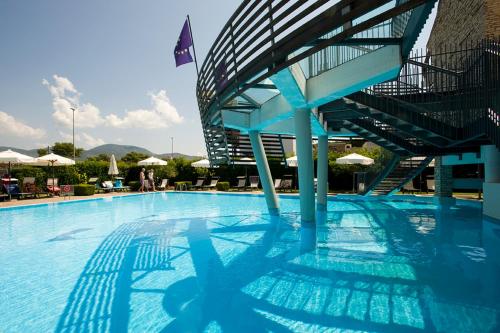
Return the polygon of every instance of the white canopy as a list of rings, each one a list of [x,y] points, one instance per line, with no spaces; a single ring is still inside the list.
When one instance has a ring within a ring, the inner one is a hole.
[[[35,159],[31,157],[8,149],[8,150],[0,152],[0,163],[22,164],[32,163]]]
[[[109,165],[108,175],[118,175],[119,173],[119,172],[116,161],[114,154],[112,154],[110,160],[110,167]]]
[[[298,161],[297,156],[292,156],[294,157],[290,157],[286,159],[286,164],[290,167],[298,167]]]
[[[235,165],[256,165],[256,163],[252,158],[246,157],[244,157],[239,160],[235,161],[234,162]]]
[[[34,160],[34,162],[28,164],[39,166],[59,166],[74,165],[75,161],[71,159],[52,153],[39,157]]]
[[[191,163],[191,166],[195,168],[210,168],[210,163],[208,159],[204,159]]]
[[[354,153],[349,155],[339,158],[336,159],[336,163],[339,164],[353,164],[370,165],[374,163],[374,160],[372,159],[359,154]]]
[[[152,156],[144,160],[139,161],[138,164],[139,165],[143,166],[156,165],[165,165],[169,164],[165,161]]]

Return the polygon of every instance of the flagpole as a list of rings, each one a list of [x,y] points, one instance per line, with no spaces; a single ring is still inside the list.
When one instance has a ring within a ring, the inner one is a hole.
[[[192,44],[193,48],[194,60],[196,68],[197,76],[199,76],[199,72],[197,60],[195,48],[194,41],[192,33],[191,25],[190,21],[190,17],[188,14],[187,17],[189,28],[191,38],[193,45]]]

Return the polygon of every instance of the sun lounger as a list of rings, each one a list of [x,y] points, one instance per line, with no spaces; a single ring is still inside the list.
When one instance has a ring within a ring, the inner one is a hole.
[[[426,181],[427,187],[427,191],[435,191],[435,180],[433,179],[427,179]]]
[[[413,182],[411,179],[410,181],[405,184],[404,184],[403,188],[403,192],[407,192],[414,193],[418,190],[413,186]]]
[[[160,190],[166,190],[168,187],[168,179],[162,179],[162,184],[161,182],[160,186],[156,187]]]
[[[250,190],[258,189],[259,179],[259,177],[257,176],[250,176],[249,179],[250,184],[249,186]]]
[[[114,184],[113,185],[113,190],[116,191],[129,191],[130,189],[130,187],[128,186],[123,186],[122,181],[123,180],[116,180]]]
[[[236,187],[233,188],[240,190],[244,190],[246,186],[246,176],[238,176],[237,179],[238,181]]]
[[[205,178],[198,178],[196,183],[191,187],[194,188],[195,190],[198,189],[202,189],[205,181]]]
[[[281,183],[280,190],[283,191],[289,190],[290,192],[292,189],[292,179],[288,178],[290,179],[283,179]]]
[[[276,191],[277,191],[281,190],[281,186],[282,180],[280,179],[275,179],[274,183],[274,187]]]
[[[22,187],[22,191],[23,192],[19,193],[19,198],[35,197],[37,196],[39,191],[37,189],[35,181],[35,177],[25,177],[23,178]]]
[[[203,186],[204,189],[216,189],[217,184],[219,180],[219,178],[217,177],[212,177],[211,182],[210,180],[210,184]]]
[[[50,194],[59,195],[61,190],[58,184],[58,178],[48,178],[47,181],[47,189]]]
[[[101,185],[103,190],[106,192],[111,192],[115,189],[114,188],[112,181],[103,181]]]

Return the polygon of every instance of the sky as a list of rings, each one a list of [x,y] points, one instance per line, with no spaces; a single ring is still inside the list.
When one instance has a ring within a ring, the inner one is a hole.
[[[196,73],[194,63],[176,68],[172,52],[187,14],[190,15],[197,54],[200,66],[214,39],[240,2],[233,0],[212,0],[208,1],[190,0],[177,1],[169,0],[88,0],[84,1],[68,0],[0,0],[0,125],[0,146],[11,146],[30,149],[44,147],[57,141],[72,142],[72,106],[76,107],[75,118],[75,140],[77,146],[87,149],[106,143],[127,144],[141,146],[155,153],[171,152],[171,137],[174,137],[174,152],[195,155],[205,155],[205,147],[195,95]],[[432,18],[419,39],[418,47],[423,47],[430,31]]]

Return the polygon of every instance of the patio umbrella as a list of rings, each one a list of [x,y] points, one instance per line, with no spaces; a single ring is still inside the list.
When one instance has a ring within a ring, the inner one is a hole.
[[[142,166],[159,165],[166,165],[168,164],[167,161],[154,157],[149,157],[148,159],[142,160],[138,162],[138,165]]]
[[[9,200],[11,199],[11,192],[10,187],[12,178],[11,177],[11,168],[12,164],[30,164],[28,163],[35,161],[32,157],[22,154],[16,152],[9,149],[8,150],[0,152],[0,163],[3,163],[8,164],[8,172],[9,184],[8,188]]]
[[[353,153],[346,156],[339,158],[335,159],[337,164],[350,165],[355,164],[368,165],[372,165],[374,162],[374,160],[368,157],[366,157],[362,155],[354,153]],[[353,192],[355,192],[355,173],[353,173]]]
[[[353,153],[346,156],[339,158],[336,159],[336,163],[339,164],[355,164],[368,165],[372,165],[374,162],[374,160],[368,157],[366,157],[362,155],[354,153]]]
[[[108,171],[108,175],[111,175],[112,177],[119,174],[119,172],[116,161],[114,154],[112,154],[110,160],[110,165]]]
[[[39,166],[50,166],[52,170],[52,179],[53,183],[52,186],[54,186],[54,167],[59,166],[75,165],[75,161],[71,159],[52,153],[49,154],[36,158],[33,163],[29,163],[30,165]]]
[[[207,159],[204,159],[191,163],[191,166],[195,168],[210,168],[210,161]]]
[[[286,165],[289,167],[298,168],[298,159],[297,156],[293,156],[286,159]],[[297,169],[295,173],[294,174],[294,181],[293,179],[294,185],[295,190],[297,187],[298,169]]]
[[[244,157],[239,160],[234,162],[234,164],[239,165],[244,165],[245,167],[245,177],[247,177],[248,171],[248,165],[256,165],[256,163],[252,158],[246,157]]]

